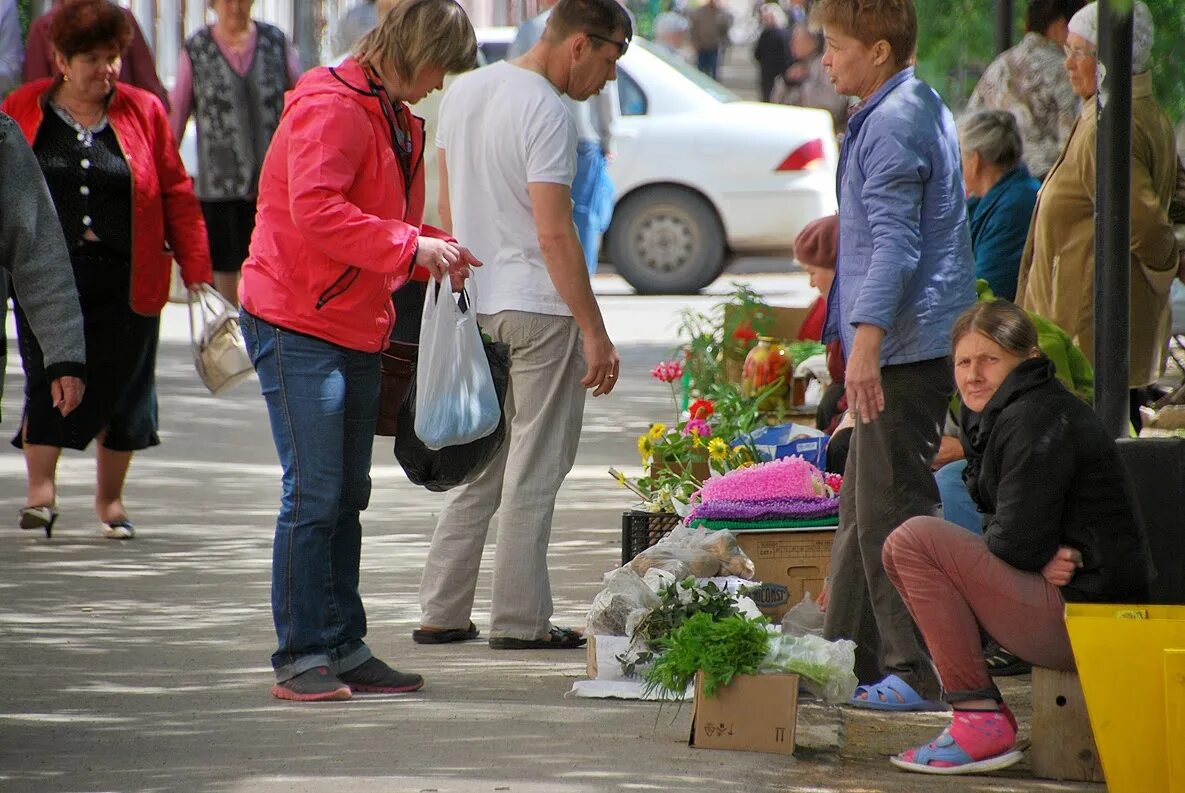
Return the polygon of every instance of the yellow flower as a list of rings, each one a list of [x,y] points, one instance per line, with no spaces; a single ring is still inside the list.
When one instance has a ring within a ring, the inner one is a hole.
[[[729,451],[729,446],[721,437],[712,437],[708,444],[709,457],[714,460],[723,460],[727,458]]]
[[[650,435],[642,435],[638,437],[637,448],[641,456],[643,465],[648,464],[653,456],[653,442]]]
[[[626,477],[622,472],[618,471],[615,474],[615,478],[618,482],[620,486],[625,487],[626,485]]]
[[[733,459],[739,464],[743,464],[747,462],[752,462],[752,457],[748,448],[744,446],[739,446],[732,449]]]
[[[697,430],[693,429],[691,434],[693,441],[692,439],[693,448],[702,448],[704,445],[702,438]]]
[[[656,423],[651,425],[648,435],[652,441],[656,441],[662,438],[666,431],[665,425],[661,423]]]

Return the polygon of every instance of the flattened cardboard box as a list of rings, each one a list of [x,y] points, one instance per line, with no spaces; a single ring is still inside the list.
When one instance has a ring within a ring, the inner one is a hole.
[[[744,675],[734,678],[729,686],[717,689],[715,697],[708,698],[703,695],[703,672],[696,677],[694,709],[689,745],[698,748],[789,754],[794,752],[799,680],[798,675]]]

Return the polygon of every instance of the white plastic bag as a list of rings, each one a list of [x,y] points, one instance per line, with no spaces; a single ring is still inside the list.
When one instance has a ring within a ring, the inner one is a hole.
[[[769,651],[759,667],[759,673],[784,673],[799,674],[808,689],[829,704],[841,704],[850,700],[858,683],[854,670],[855,662],[855,642],[847,640],[828,641],[819,636],[809,634],[802,636],[772,636]]]
[[[435,451],[476,441],[494,432],[501,419],[501,410],[476,320],[474,283],[471,278],[463,294],[466,306],[463,310],[446,284],[430,283],[425,298],[416,371],[415,433],[428,449]]]

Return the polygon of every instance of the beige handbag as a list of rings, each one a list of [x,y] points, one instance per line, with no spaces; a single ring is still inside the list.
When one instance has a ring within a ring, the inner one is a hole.
[[[204,283],[197,294],[190,292],[188,300],[192,349],[196,369],[204,385],[214,394],[219,394],[252,375],[253,367],[242,336],[237,309],[210,285]]]

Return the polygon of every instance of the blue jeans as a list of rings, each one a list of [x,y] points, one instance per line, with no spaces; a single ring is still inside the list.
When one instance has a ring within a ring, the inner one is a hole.
[[[945,520],[977,534],[983,534],[982,517],[962,479],[962,474],[968,462],[964,459],[951,462],[936,471],[934,475],[939,491]]]
[[[268,409],[273,437],[283,471],[281,504],[275,530],[272,578],[272,611],[279,645],[271,660],[279,683],[314,667],[328,666],[336,675],[354,668],[372,657],[365,643],[366,616],[358,590],[361,541],[360,512],[367,507],[371,489],[370,470],[380,391],[380,355],[347,349],[306,335],[285,330],[242,311],[241,320],[245,342],[257,372]]]
[[[610,224],[614,203],[614,188],[606,167],[606,159],[598,142],[580,140],[577,146],[577,169],[572,186],[573,217],[590,276],[596,272],[602,236]]]
[[[713,50],[697,51],[696,65],[699,70],[713,79],[717,78],[719,54],[719,49],[711,49]]]

